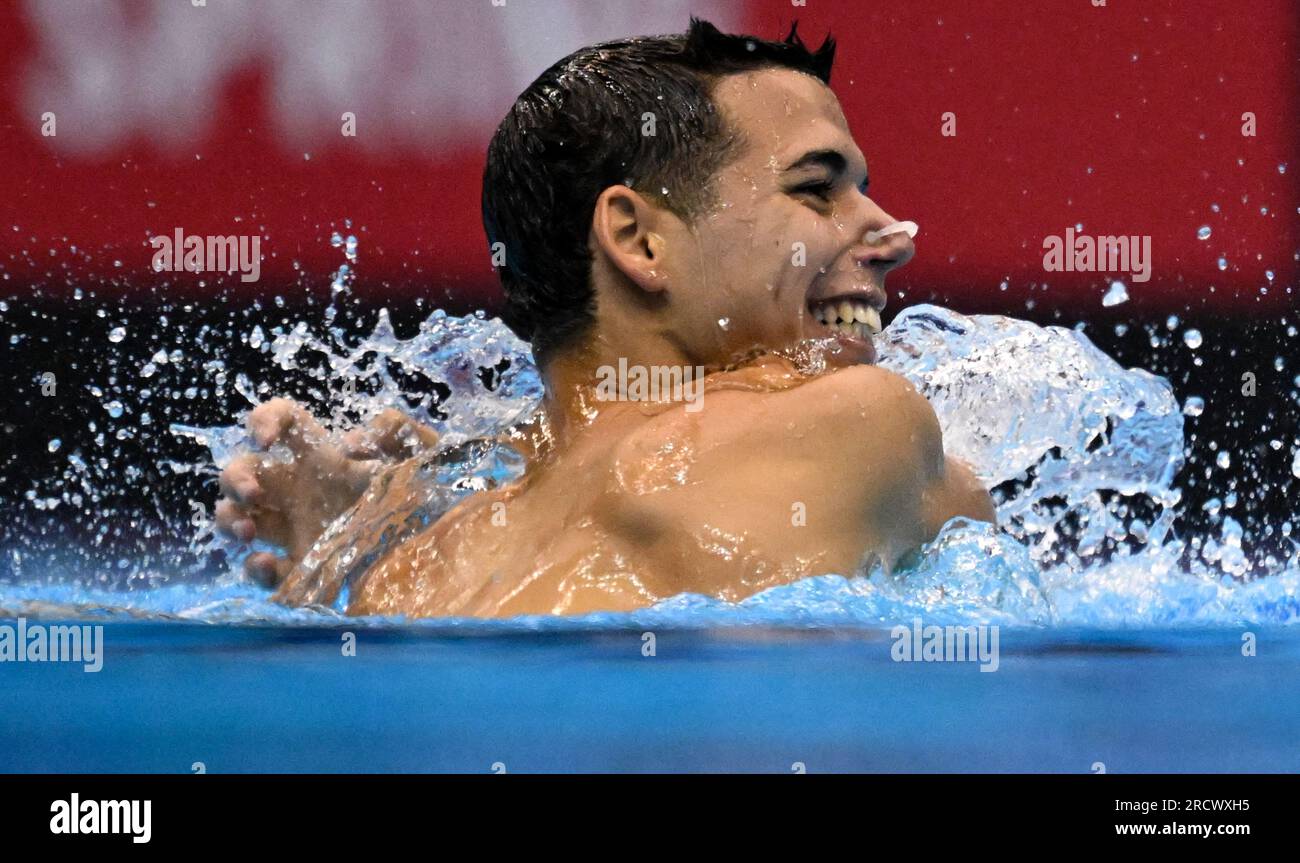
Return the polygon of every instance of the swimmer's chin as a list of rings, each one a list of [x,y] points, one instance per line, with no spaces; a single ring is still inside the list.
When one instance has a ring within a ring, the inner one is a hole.
[[[837,334],[832,337],[836,345],[836,349],[827,352],[828,362],[839,365],[850,365],[873,364],[877,361],[878,357],[872,336],[859,337],[842,334]]]
[[[876,363],[878,356],[873,338],[880,333],[878,316],[874,326],[861,324],[845,329],[819,322],[815,318],[805,319],[812,325],[806,331],[801,345],[806,345],[810,350],[822,352],[825,365],[836,368]]]
[[[850,336],[845,334],[823,332],[816,335],[806,337],[785,348],[771,352],[787,359],[805,374],[815,375],[838,369],[861,365],[871,365],[877,362],[877,353],[871,337]]]
[[[822,331],[801,343],[807,350],[821,354],[827,366],[837,368],[876,363],[878,356],[873,339],[871,335],[855,335],[839,332]]]

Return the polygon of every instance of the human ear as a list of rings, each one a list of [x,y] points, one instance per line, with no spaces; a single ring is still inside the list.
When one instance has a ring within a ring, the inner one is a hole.
[[[657,292],[665,290],[667,286],[663,263],[668,244],[662,234],[654,229],[662,218],[662,212],[633,190],[622,184],[605,188],[598,198],[593,212],[592,235],[596,249],[611,265],[642,291]]]

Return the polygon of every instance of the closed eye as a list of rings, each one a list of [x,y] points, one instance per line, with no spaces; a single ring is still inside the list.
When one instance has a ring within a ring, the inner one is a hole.
[[[785,168],[783,174],[796,176],[803,171],[817,170],[828,172],[819,178],[806,180],[789,188],[790,194],[808,197],[822,203],[828,203],[835,194],[841,181],[847,179],[851,163],[849,157],[839,150],[832,148],[822,148],[805,153]],[[864,163],[861,175],[863,179],[857,188],[865,197],[867,191],[867,174]]]
[[[819,180],[801,184],[792,189],[793,194],[799,194],[810,195],[822,201],[829,201],[834,189],[832,182],[828,180]]]
[[[835,183],[829,179],[823,179],[800,184],[790,191],[795,194],[809,195],[823,202],[829,202],[835,191]],[[856,188],[864,197],[868,195],[869,181],[865,178]]]

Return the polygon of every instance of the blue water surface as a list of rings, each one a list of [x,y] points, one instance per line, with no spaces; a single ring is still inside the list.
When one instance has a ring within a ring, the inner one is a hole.
[[[865,628],[774,629],[765,627],[656,629],[653,656],[646,656],[643,629],[508,629],[394,625],[227,625],[155,620],[105,623],[104,666],[92,674],[73,663],[6,663],[0,667],[0,771],[138,772],[237,772],[397,771],[402,772],[736,771],[777,772],[1004,771],[1100,772],[1300,770],[1295,734],[1300,721],[1300,633],[1293,628],[1255,628],[1257,656],[1243,656],[1240,627],[1117,630],[1002,627],[998,671],[986,674],[974,663],[894,662],[889,630]],[[342,655],[347,632],[356,635],[356,656]]]
[[[1121,367],[1075,331],[921,306],[901,313],[881,339],[882,364],[909,378],[936,408],[948,453],[966,460],[989,488],[998,487],[998,526],[954,520],[902,570],[815,575],[736,602],[682,594],[636,613],[422,621],[346,618],[339,608],[284,608],[235,576],[204,580],[119,566],[127,581],[93,569],[77,549],[9,550],[0,560],[0,623],[69,621],[105,627],[103,670],[92,674],[71,663],[0,663],[0,771],[121,772],[365,771],[763,771],[1047,771],[1073,773],[1292,771],[1299,770],[1300,556],[1290,515],[1267,527],[1284,540],[1279,558],[1252,559],[1229,489],[1211,524],[1191,536],[1177,529],[1184,414],[1167,380]],[[451,384],[441,431],[453,444],[491,434],[530,414],[541,388],[525,348],[495,321],[434,314],[411,341],[396,339],[386,317],[356,349],[330,360],[336,375],[360,375],[357,357],[373,352]],[[895,662],[892,628],[917,622],[998,627],[998,670],[984,673],[976,662]],[[438,511],[499,466],[486,458],[451,464]],[[238,449],[242,431],[173,426],[211,449],[214,470]],[[289,365],[308,338],[298,328],[277,337],[272,354]],[[465,368],[495,368],[505,357],[511,368],[490,393]],[[82,505],[65,490],[42,506]],[[401,390],[390,375],[374,407]]]

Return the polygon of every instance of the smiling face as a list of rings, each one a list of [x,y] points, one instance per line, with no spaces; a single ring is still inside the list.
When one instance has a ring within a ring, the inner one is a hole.
[[[909,260],[915,249],[906,233],[894,233],[869,245],[863,235],[895,221],[866,195],[867,167],[832,91],[814,77],[794,71],[771,69],[723,77],[714,92],[714,99],[741,140],[738,155],[712,178],[713,205],[690,222],[670,218],[663,226],[666,253],[661,263],[669,295],[666,323],[685,353],[705,362],[722,362],[756,348],[782,349],[811,338],[836,338],[839,362],[872,362],[876,356],[869,335],[880,330],[879,312],[885,307],[885,274]]]

